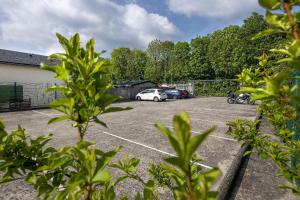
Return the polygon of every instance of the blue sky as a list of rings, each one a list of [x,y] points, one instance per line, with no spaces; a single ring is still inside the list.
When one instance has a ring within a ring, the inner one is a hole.
[[[70,36],[78,31],[81,35],[83,43],[89,38],[94,37],[96,41],[96,47],[98,51],[105,49],[109,52],[114,48],[124,46],[135,48],[145,49],[148,43],[154,39],[181,41],[189,41],[193,38],[199,35],[205,35],[223,27],[230,25],[238,25],[242,24],[243,20],[253,12],[265,13],[258,5],[257,0],[110,0],[4,0],[0,0],[0,48],[47,55],[61,50],[54,35],[57,32]]]

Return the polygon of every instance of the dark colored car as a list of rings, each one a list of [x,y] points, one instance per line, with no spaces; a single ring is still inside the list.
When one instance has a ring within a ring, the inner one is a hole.
[[[168,89],[164,91],[166,94],[168,99],[179,99],[183,98],[182,93],[183,92],[177,89]]]

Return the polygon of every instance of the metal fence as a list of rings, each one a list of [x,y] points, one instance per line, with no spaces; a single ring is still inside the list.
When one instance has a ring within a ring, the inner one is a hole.
[[[44,91],[56,84],[48,83],[31,83],[9,82],[0,82],[0,111],[5,111],[22,110],[36,108],[44,107],[48,107],[49,103],[56,99],[60,97],[59,93],[55,91],[47,93]]]

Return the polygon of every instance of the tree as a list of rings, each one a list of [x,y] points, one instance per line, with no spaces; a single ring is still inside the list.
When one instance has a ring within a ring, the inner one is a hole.
[[[285,34],[278,34],[267,37],[259,38],[254,40],[253,38],[260,32],[272,27],[266,23],[266,21],[263,16],[258,14],[254,12],[251,16],[244,20],[244,23],[241,28],[241,33],[243,37],[243,43],[241,47],[244,53],[245,57],[245,63],[243,63],[243,66],[258,66],[258,62],[259,62],[258,58],[261,54],[266,53],[269,49],[278,48],[283,48],[287,40]],[[275,61],[283,57],[278,54],[270,52],[268,52],[269,61],[268,66],[272,66],[277,65]]]
[[[132,50],[131,51],[131,56],[132,60],[128,62],[130,63],[130,65],[128,69],[128,73],[129,72],[131,76],[130,75],[131,80],[143,80],[144,78],[144,71],[146,66],[147,60],[147,55],[144,51],[136,49]]]
[[[210,36],[201,37],[199,36],[191,40],[191,53],[189,65],[188,75],[188,79],[196,80],[203,79],[213,79],[214,77],[214,71],[210,64],[209,59],[208,61],[207,53],[210,42]]]
[[[189,75],[188,73],[189,67],[188,69],[190,57],[190,46],[188,42],[177,42],[174,47],[173,52],[171,67],[169,71],[168,72],[168,80],[172,81],[170,82],[177,81],[185,81],[187,80]]]
[[[162,81],[166,82],[168,79],[167,74],[167,70],[169,70],[171,65],[172,57],[172,52],[174,47],[174,43],[170,41],[161,41],[157,39],[149,43],[147,50],[148,59],[146,72],[145,76],[148,80],[149,79],[153,80],[157,82],[162,82]]]
[[[114,49],[113,50],[111,54],[111,61],[114,69],[115,67],[119,72],[120,76],[118,82],[123,81],[129,80],[130,78],[130,74],[127,72],[129,71],[128,69],[130,65],[131,55],[131,51],[130,49],[125,47],[123,47]]]

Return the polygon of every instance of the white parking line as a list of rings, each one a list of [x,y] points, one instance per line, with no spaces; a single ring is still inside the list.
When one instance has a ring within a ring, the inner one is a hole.
[[[34,110],[30,110],[33,112],[46,116],[51,117],[58,116],[61,114],[49,114],[42,112]]]
[[[209,136],[221,139],[231,141],[237,142],[237,140],[231,138],[219,136],[211,134]],[[194,133],[199,134],[199,132],[193,131],[190,132]],[[170,128],[174,128],[171,126],[166,126],[166,127]],[[201,131],[200,132],[201,134]]]
[[[130,140],[116,135],[110,133],[105,131],[103,131],[104,134],[109,135],[116,138],[126,141],[130,143],[132,143],[143,147],[149,149],[153,150],[166,155],[176,157],[176,155],[160,150],[149,146],[141,143]],[[207,165],[199,163],[195,163],[203,167],[209,169],[211,169],[214,168]]]
[[[31,111],[45,116],[52,117],[51,115],[41,112],[34,110]]]
[[[222,113],[218,112],[217,114],[214,112],[206,111],[202,111],[188,110],[184,110],[187,112],[191,115],[201,114],[210,115],[214,115],[214,116],[218,115],[227,116],[234,117],[238,117],[237,114],[227,113]]]
[[[215,134],[211,134],[208,136],[214,137],[220,139],[231,141],[237,142],[237,140],[235,139],[221,136],[213,135]],[[202,132],[204,131],[197,131],[199,132],[195,131],[190,131],[193,133],[198,134]],[[173,128],[173,127],[169,125],[164,125],[169,128]],[[143,126],[149,128],[153,128],[154,126],[153,127],[149,126]],[[148,124],[150,124],[149,122]]]
[[[238,110],[230,109],[232,110],[223,109],[219,109],[205,108],[200,108],[204,110],[215,111],[219,111],[217,112],[223,111],[231,113],[240,113],[245,114],[246,111],[254,111],[250,109],[242,109]],[[242,110],[244,111],[241,111]]]

